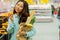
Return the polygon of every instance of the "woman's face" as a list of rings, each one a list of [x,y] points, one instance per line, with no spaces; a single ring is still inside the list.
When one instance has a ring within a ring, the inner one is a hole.
[[[18,13],[22,11],[23,9],[23,4],[24,6],[23,2],[19,1],[21,2],[18,2],[15,6],[15,11]]]

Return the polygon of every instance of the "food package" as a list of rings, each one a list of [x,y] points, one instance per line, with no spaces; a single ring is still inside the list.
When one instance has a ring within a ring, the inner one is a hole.
[[[19,30],[16,37],[17,37],[17,40],[28,40],[26,36],[26,34],[21,34],[22,31],[26,32],[25,33],[31,30],[32,28],[32,24],[28,24],[22,23],[20,25],[21,29],[20,27]]]
[[[36,3],[35,0],[24,0],[28,2],[28,4],[33,5],[37,4]]]
[[[39,0],[40,4],[48,4],[49,0],[40,0],[40,2]]]

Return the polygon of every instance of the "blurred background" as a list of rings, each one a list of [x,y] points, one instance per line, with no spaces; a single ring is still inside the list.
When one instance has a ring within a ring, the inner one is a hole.
[[[36,16],[36,21],[35,23],[34,26],[36,30],[36,35],[32,37],[32,40],[60,40],[59,38],[59,34],[60,34],[59,28],[60,29],[60,13],[59,14],[60,0],[24,0],[27,1],[29,5],[29,12],[31,12],[33,9],[35,12],[34,16]],[[17,1],[19,0],[0,0],[0,20],[1,20],[1,22],[0,22],[1,26],[0,26],[1,28],[6,29],[7,27],[6,27],[8,23],[6,18],[8,18],[8,13],[13,11],[13,9]],[[3,19],[1,19],[2,17]],[[4,20],[3,22],[2,20]],[[1,32],[2,35],[2,32]],[[2,24],[4,24],[2,25]],[[5,20],[4,19],[5,19]],[[5,21],[6,20],[6,21]],[[6,25],[5,25],[6,24]]]

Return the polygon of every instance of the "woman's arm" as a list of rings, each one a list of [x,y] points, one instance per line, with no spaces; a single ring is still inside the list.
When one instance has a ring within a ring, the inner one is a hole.
[[[27,34],[27,37],[31,37],[35,35],[36,31],[35,28],[31,28],[33,29],[25,34]]]
[[[34,27],[33,26],[32,30],[26,33],[28,38],[29,37],[30,37],[35,35],[36,31]],[[30,24],[34,25],[36,18],[35,16],[34,16],[31,21]]]
[[[14,25],[11,19],[9,17],[8,21],[8,25],[7,30],[8,33],[12,33],[14,28]]]

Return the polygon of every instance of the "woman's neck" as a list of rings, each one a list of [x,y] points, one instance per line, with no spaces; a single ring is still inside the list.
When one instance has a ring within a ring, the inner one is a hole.
[[[15,13],[18,15],[19,15],[19,13]]]

